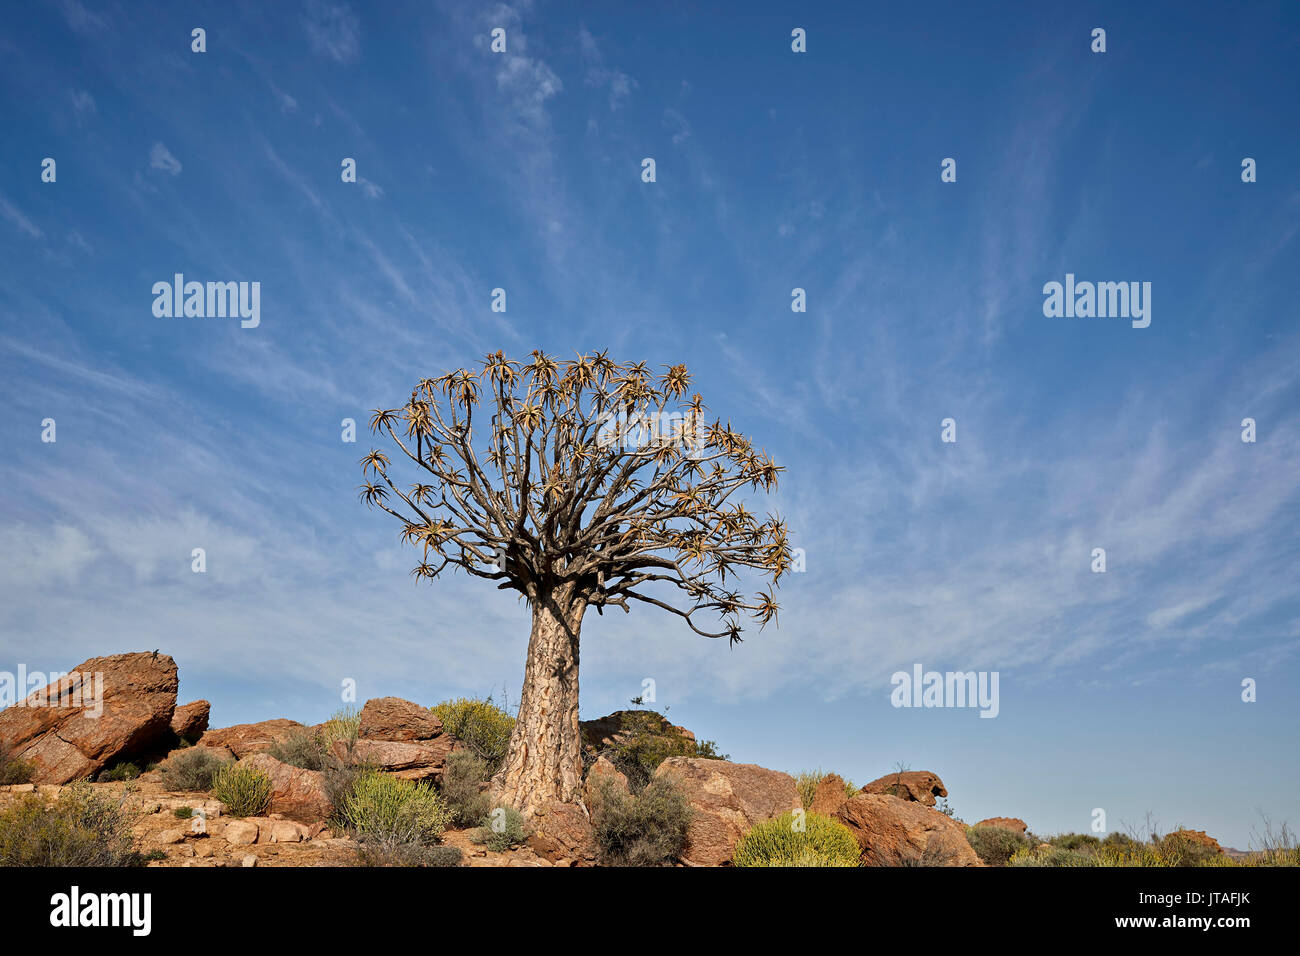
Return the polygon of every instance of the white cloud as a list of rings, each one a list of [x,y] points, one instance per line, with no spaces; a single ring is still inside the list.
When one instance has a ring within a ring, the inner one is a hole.
[[[313,51],[341,63],[349,63],[356,60],[360,53],[360,20],[347,4],[328,2],[324,0],[309,0],[306,6],[304,25],[310,45]]]
[[[173,176],[178,176],[182,170],[182,165],[164,144],[160,142],[154,142],[150,152],[150,167],[168,173]]]

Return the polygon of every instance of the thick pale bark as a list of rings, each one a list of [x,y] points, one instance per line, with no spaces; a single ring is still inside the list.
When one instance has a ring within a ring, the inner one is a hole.
[[[582,768],[579,720],[579,634],[585,603],[563,587],[537,599],[533,604],[532,627],[519,711],[502,768],[492,780],[492,791],[497,802],[516,807],[528,818],[550,801],[579,802],[582,788]]]

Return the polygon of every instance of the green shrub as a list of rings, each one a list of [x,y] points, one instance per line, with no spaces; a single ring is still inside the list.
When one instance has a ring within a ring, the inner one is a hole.
[[[225,805],[230,814],[235,817],[256,816],[264,814],[269,807],[272,793],[272,784],[269,776],[260,769],[241,762],[232,762],[220,768],[212,779],[212,794]]]
[[[67,786],[52,805],[35,795],[28,795],[0,814],[0,866],[33,867],[116,867],[140,865],[143,861],[136,848],[132,827],[135,818],[126,808],[130,790],[116,799],[104,794],[97,794],[89,784],[83,782]]]
[[[458,827],[467,827],[476,825],[490,812],[491,806],[490,798],[481,785],[491,779],[491,767],[486,760],[468,751],[457,751],[448,756],[442,777],[441,788],[442,797],[451,815],[451,822]]]
[[[493,773],[498,769],[506,754],[510,737],[516,719],[492,702],[492,697],[483,699],[463,698],[441,702],[430,708],[443,724],[445,732],[465,745],[469,751],[487,762]]]
[[[159,765],[158,770],[162,785],[171,791],[209,791],[213,785],[213,778],[220,769],[232,761],[221,758],[211,748],[199,747],[185,750],[172,756]]]
[[[1084,852],[1092,852],[1100,847],[1101,841],[1095,836],[1089,834],[1075,833],[1053,836],[1047,842],[1053,846],[1066,850]],[[1126,844],[1132,844],[1136,845],[1138,841],[1134,841],[1118,833],[1113,833],[1107,839],[1107,843],[1113,843],[1112,837],[1122,841]]]
[[[523,843],[527,836],[522,816],[515,808],[509,806],[496,808],[482,818],[479,827],[469,836],[472,842],[483,845],[495,852],[504,852],[514,846]]]
[[[456,867],[461,865],[463,854],[459,848],[439,845],[430,846],[419,843],[390,840],[369,839],[361,843],[358,849],[358,862],[364,866],[387,867]]]
[[[300,730],[292,732],[287,738],[275,741],[267,751],[274,758],[286,764],[303,769],[315,771],[323,770],[326,762],[326,748],[324,744],[323,736]]]
[[[101,782],[112,782],[138,779],[141,772],[139,766],[131,762],[121,762],[101,772],[97,779]]]
[[[628,794],[609,779],[602,782],[592,809],[592,822],[602,864],[619,866],[657,866],[669,863],[677,858],[685,847],[687,830],[693,817],[693,811],[679,787],[669,779],[659,778],[650,781],[639,793]]]
[[[1031,849],[1033,845],[1029,839],[1023,835],[1003,827],[989,826],[977,826],[966,829],[966,838],[983,863],[990,866],[1006,866],[1016,851]]]
[[[375,770],[363,770],[354,780],[351,793],[343,801],[342,822],[358,839],[381,842],[433,844],[448,825],[451,815],[431,787],[396,778]]]
[[[1014,853],[1011,857],[1008,865],[1014,867],[1087,867],[1100,866],[1096,854],[1065,849],[1058,846],[1052,846],[1048,849],[1035,848],[1023,849]]]
[[[861,850],[854,835],[845,825],[822,814],[788,812],[779,816],[756,824],[739,840],[733,859],[734,865],[744,867],[858,867]],[[801,816],[803,825],[801,830],[795,828]]]
[[[35,769],[33,762],[18,759],[12,756],[11,751],[4,743],[0,741],[0,785],[11,785],[30,783]]]
[[[361,711],[355,707],[344,707],[332,715],[322,726],[319,738],[322,751],[329,752],[335,742],[340,740],[349,743],[354,743],[358,739],[361,719]]]

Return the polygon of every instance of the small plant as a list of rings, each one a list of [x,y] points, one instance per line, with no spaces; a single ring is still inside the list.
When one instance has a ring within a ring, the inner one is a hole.
[[[1013,853],[1008,862],[1010,867],[1099,867],[1098,856],[1092,853],[1070,850],[1057,846],[1051,846],[1046,849],[1040,847],[1020,850]]]
[[[83,782],[67,786],[52,805],[34,795],[29,795],[0,814],[0,866],[35,867],[116,867],[140,865],[143,859],[137,851],[132,830],[134,815],[125,808],[132,794],[130,788],[117,798],[94,791],[90,784]]]
[[[269,776],[262,770],[240,762],[224,765],[215,775],[212,781],[212,794],[225,805],[232,817],[261,816],[269,808],[272,792],[272,784]]]
[[[522,815],[512,807],[498,807],[482,818],[480,826],[469,836],[472,842],[485,846],[494,852],[504,852],[519,844],[523,843],[527,836]]]
[[[193,808],[186,806],[174,808],[173,812],[174,816],[179,819],[190,819],[193,815]]]
[[[7,746],[0,741],[0,785],[11,785],[30,783],[35,769],[33,763],[13,757]]]
[[[855,867],[859,865],[861,850],[853,833],[844,824],[821,814],[811,813],[797,814],[789,812],[757,824],[739,840],[733,859],[734,865],[745,867]]]
[[[445,731],[466,746],[470,752],[487,762],[493,774],[501,766],[516,719],[505,710],[497,706],[490,696],[483,699],[463,698],[441,702],[430,708],[442,723]]]
[[[170,757],[158,766],[161,784],[169,790],[178,791],[207,791],[212,788],[214,776],[230,761],[219,757],[211,748],[199,747],[185,750]]]
[[[341,814],[344,825],[361,840],[430,844],[436,841],[450,820],[451,815],[432,787],[407,781],[373,770],[363,770],[354,780],[351,793],[344,800]]]
[[[361,711],[355,707],[344,707],[332,715],[322,726],[319,738],[320,746],[323,752],[330,752],[334,743],[340,741],[347,743],[354,743],[358,740],[361,717]]]
[[[318,771],[323,770],[326,762],[326,749],[323,736],[300,730],[292,732],[287,738],[275,741],[267,751],[270,755],[283,763],[303,769]]]
[[[372,839],[361,842],[356,855],[361,866],[384,867],[456,867],[461,865],[463,854],[459,848],[439,845],[429,846],[420,843]]]
[[[139,766],[131,762],[121,762],[101,772],[97,779],[101,782],[109,782],[133,780],[138,779],[141,773]]]
[[[687,830],[694,814],[680,788],[669,779],[652,779],[639,793],[626,793],[611,780],[602,781],[593,809],[592,822],[599,851],[600,862],[606,865],[625,866],[660,866],[674,861],[685,847]]]
[[[491,766],[486,760],[469,751],[457,751],[448,756],[442,777],[441,786],[442,797],[452,816],[452,823],[459,827],[469,827],[479,823],[491,810],[490,797],[483,786],[491,776]]]
[[[990,866],[1007,866],[1012,856],[1018,851],[1031,849],[1033,845],[1027,837],[1006,828],[993,826],[978,826],[967,828],[966,838],[983,863]]]

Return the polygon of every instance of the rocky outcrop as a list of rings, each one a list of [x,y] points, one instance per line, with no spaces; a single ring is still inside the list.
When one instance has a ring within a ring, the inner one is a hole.
[[[58,784],[89,777],[112,764],[164,748],[175,706],[178,682],[176,664],[170,656],[141,652],[88,659],[67,675],[0,713],[0,741],[13,758],[32,762],[35,783]]]
[[[982,820],[972,826],[979,827],[995,827],[1009,830],[1023,836],[1027,831],[1027,825],[1025,821],[1015,818],[996,817]]]
[[[303,769],[286,764],[266,753],[257,753],[246,758],[243,762],[264,771],[271,780],[272,793],[269,811],[292,819],[308,823],[328,819],[332,805],[325,791],[322,772]]]
[[[681,788],[695,814],[687,832],[687,845],[682,854],[682,862],[698,866],[721,865],[731,861],[737,841],[755,823],[802,807],[795,780],[787,774],[753,765],[703,758],[673,757],[663,762],[655,772],[655,778],[669,777]]]
[[[170,729],[178,738],[192,743],[198,741],[207,729],[210,712],[210,703],[204,699],[176,707],[170,723]]]
[[[457,748],[455,742],[446,734],[432,740],[422,741],[389,741],[362,739],[352,742],[350,757],[348,741],[337,741],[332,746],[332,753],[341,760],[369,765],[404,779],[417,781],[441,778],[448,755]]]
[[[877,793],[861,793],[842,804],[835,817],[852,830],[861,849],[861,863],[868,866],[981,866],[980,860],[966,839],[964,826],[951,818],[916,801]]]
[[[532,821],[533,831],[526,840],[527,846],[544,859],[558,865],[577,866],[588,866],[594,864],[597,853],[597,846],[593,829],[588,813],[579,805],[554,801],[547,804],[535,814]]]
[[[1224,849],[1215,838],[1209,837],[1206,832],[1188,829],[1180,829],[1171,832],[1166,838],[1167,840],[1171,838],[1180,840],[1209,850],[1216,854],[1225,853]]]
[[[619,750],[638,738],[653,737],[671,755],[693,756],[696,752],[696,739],[694,734],[685,728],[670,724],[665,717],[653,711],[643,710],[627,710],[615,712],[595,720],[579,722],[584,748],[592,756]]]
[[[198,742],[198,746],[218,748],[225,747],[239,758],[266,751],[275,743],[285,740],[296,732],[305,732],[309,729],[296,721],[280,718],[249,724],[242,724],[206,731]]]
[[[861,787],[863,793],[883,794],[893,796],[906,801],[916,801],[928,807],[935,806],[937,797],[945,797],[949,794],[938,775],[928,771],[904,771],[885,775]]]
[[[360,717],[359,738],[381,741],[424,741],[439,737],[443,732],[443,724],[430,710],[412,702],[396,697],[371,699],[365,703]]]

